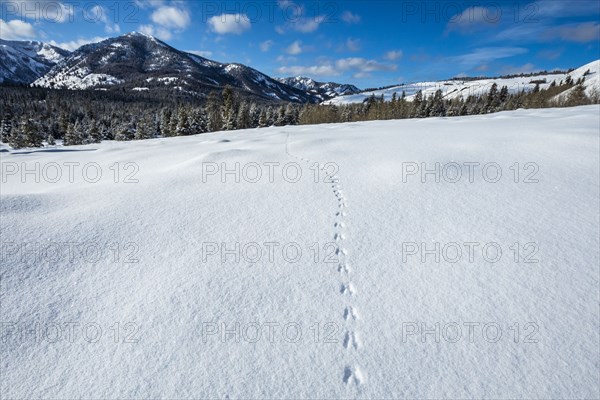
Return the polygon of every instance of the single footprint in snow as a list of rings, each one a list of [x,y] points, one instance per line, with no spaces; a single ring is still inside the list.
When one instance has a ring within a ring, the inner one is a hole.
[[[345,335],[343,343],[344,347],[344,348],[348,349],[352,347],[353,349],[358,350],[361,345],[361,342],[359,337],[357,333],[348,331]]]
[[[334,227],[345,228],[345,224],[342,222],[336,222],[335,224],[334,222]]]
[[[351,305],[344,310],[344,319],[347,320],[351,320],[349,319],[356,320],[358,319],[358,313],[355,308],[354,309]]]
[[[347,283],[349,284],[344,284],[342,285],[340,290],[341,294],[352,296],[356,293],[356,291],[353,284],[351,283]]]
[[[351,272],[350,266],[348,264],[342,263],[344,264],[340,264],[338,268],[338,272],[348,274]]]
[[[344,369],[343,376],[343,380],[344,384],[349,384],[350,382],[354,382],[357,386],[363,384],[364,382],[364,377],[359,367],[355,367],[353,368],[347,365]]]
[[[342,234],[336,233],[334,236],[334,240],[338,241],[345,240],[345,236]]]
[[[347,250],[339,248],[337,248],[335,254],[338,256],[342,255],[346,256],[347,254]]]

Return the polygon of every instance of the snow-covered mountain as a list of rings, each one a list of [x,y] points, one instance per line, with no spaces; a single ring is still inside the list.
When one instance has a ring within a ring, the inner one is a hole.
[[[55,65],[71,53],[68,51],[49,44],[35,41],[11,41],[0,39],[0,83],[8,82],[10,83],[29,84],[45,74]]]
[[[424,96],[433,95],[437,90],[441,90],[447,99],[461,97],[465,98],[470,95],[479,96],[486,94],[495,82],[499,88],[506,86],[510,93],[517,93],[521,91],[532,91],[538,83],[541,89],[547,89],[553,81],[557,84],[566,79],[568,74],[575,81],[581,78],[585,77],[584,85],[588,96],[595,94],[600,94],[600,59],[587,64],[568,73],[552,74],[541,74],[532,76],[507,78],[471,79],[458,79],[442,81],[419,82],[401,85],[374,91],[368,91],[334,98],[328,101],[329,104],[342,104],[359,103],[374,95],[379,98],[383,95],[385,100],[390,101],[395,92],[398,97],[404,92],[408,101],[412,101],[416,93],[421,90]],[[569,91],[560,95],[567,95]]]
[[[328,100],[340,96],[356,94],[361,92],[361,90],[355,86],[350,84],[342,84],[331,82],[318,82],[310,78],[298,76],[299,77],[278,78],[276,79],[280,82],[312,94],[322,100]]]
[[[33,83],[37,85],[50,88],[81,89],[96,89],[109,90],[115,88],[123,90],[138,91],[156,90],[176,91],[193,95],[206,95],[213,90],[220,90],[228,84],[246,97],[266,100],[287,101],[302,103],[319,101],[315,97],[303,91],[281,83],[258,71],[241,64],[225,64],[206,59],[196,55],[180,51],[149,35],[134,32],[115,38],[108,39],[102,42],[83,46],[61,61],[48,73]]]

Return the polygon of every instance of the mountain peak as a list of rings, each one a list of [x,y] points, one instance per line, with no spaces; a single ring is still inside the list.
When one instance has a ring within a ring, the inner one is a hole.
[[[153,36],[142,32],[136,31],[132,31],[122,36],[125,37],[141,37],[153,40],[154,41],[158,40]]]

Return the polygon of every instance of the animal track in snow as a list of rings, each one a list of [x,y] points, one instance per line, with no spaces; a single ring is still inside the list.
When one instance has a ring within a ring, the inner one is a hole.
[[[347,250],[341,248],[337,248],[335,252],[336,255],[339,256],[341,255],[346,256],[348,254],[347,251]]]
[[[343,381],[346,385],[352,382],[358,386],[363,384],[364,382],[364,377],[359,367],[355,367],[353,368],[347,365],[344,369],[343,377]]]
[[[357,320],[358,318],[358,314],[356,310],[356,309],[351,306],[348,306],[344,311],[344,319],[347,320]]]
[[[347,264],[343,263],[338,266],[338,272],[348,274],[351,272],[350,266]]]
[[[356,290],[353,284],[351,282],[347,284],[344,284],[341,286],[340,293],[345,295],[354,296],[356,292]]]
[[[361,342],[359,337],[357,333],[348,331],[345,335],[343,343],[344,347],[347,349],[354,348],[352,349],[358,350],[361,345]]]

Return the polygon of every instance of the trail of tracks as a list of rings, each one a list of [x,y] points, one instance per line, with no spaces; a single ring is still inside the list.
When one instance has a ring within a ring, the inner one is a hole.
[[[346,385],[355,385],[359,387],[365,383],[365,376],[359,365],[355,361],[358,355],[350,353],[359,353],[362,347],[361,335],[358,329],[360,324],[360,314],[354,302],[354,298],[359,294],[352,280],[352,267],[349,261],[351,257],[348,250],[344,244],[349,234],[347,219],[349,212],[349,205],[337,173],[331,177],[331,190],[336,199],[337,207],[331,211],[334,220],[332,234],[336,244],[336,249],[337,271],[339,275],[339,290],[336,294],[344,297],[345,308],[341,314],[343,320],[341,324],[344,330],[342,343],[345,363],[342,373],[342,382]],[[327,172],[323,165],[314,160],[295,155],[290,151],[289,132],[286,139],[286,153],[291,157],[313,166],[317,165],[322,171]]]

